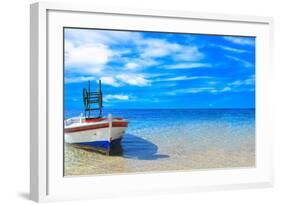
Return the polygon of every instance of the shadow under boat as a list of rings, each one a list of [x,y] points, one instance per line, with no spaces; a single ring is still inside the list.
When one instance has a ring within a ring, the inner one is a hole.
[[[155,160],[169,157],[169,155],[159,154],[157,154],[158,149],[157,145],[147,140],[137,136],[129,134],[125,134],[121,140],[114,141],[109,144],[110,143],[104,142],[98,142],[86,143],[72,144],[76,147],[89,151],[97,152],[108,155],[113,156],[121,156],[128,159],[149,160]]]

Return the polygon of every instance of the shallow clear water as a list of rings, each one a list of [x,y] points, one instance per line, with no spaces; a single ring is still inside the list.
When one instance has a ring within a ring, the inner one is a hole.
[[[111,112],[115,116],[123,117],[129,120],[129,126],[119,146],[113,156],[107,156],[91,151],[78,148],[65,143],[65,175],[86,175],[140,172],[182,170],[206,169],[215,168],[250,167],[255,165],[255,109],[152,109],[118,110],[104,110],[104,116]],[[79,115],[80,114],[77,110],[65,111],[65,118]]]

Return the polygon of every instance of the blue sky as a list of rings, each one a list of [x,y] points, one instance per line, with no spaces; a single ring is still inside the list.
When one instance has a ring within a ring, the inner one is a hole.
[[[75,29],[65,28],[65,77],[65,109],[83,109],[82,94],[82,88],[87,86],[87,81],[91,80],[93,90],[95,88],[97,80],[101,79],[104,98],[104,108],[234,108],[255,108],[255,37],[242,37],[209,35],[148,32],[140,32],[86,29]]]

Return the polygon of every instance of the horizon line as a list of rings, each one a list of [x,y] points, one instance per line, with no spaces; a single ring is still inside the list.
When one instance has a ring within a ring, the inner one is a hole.
[[[257,109],[254,107],[248,107],[250,108],[246,107],[240,107],[242,108],[236,107],[230,107],[228,108],[103,108],[103,110],[110,109],[121,109],[119,110],[124,109],[125,111],[125,109],[129,110],[127,109],[153,109],[157,110],[158,109],[163,109],[161,110],[166,109]],[[64,110],[66,110],[65,108]],[[73,110],[72,108],[71,110]]]

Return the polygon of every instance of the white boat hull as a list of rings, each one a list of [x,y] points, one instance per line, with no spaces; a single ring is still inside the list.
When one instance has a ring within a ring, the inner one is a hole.
[[[124,133],[125,133],[126,127],[112,127],[111,130],[111,134],[109,134],[109,128],[107,127],[108,128],[103,128],[88,130],[76,132],[69,133],[65,133],[65,142],[70,143],[86,143],[91,142],[106,141],[110,142],[112,141],[121,139]]]
[[[65,120],[64,135],[65,142],[70,144],[81,145],[85,147],[98,148],[98,150],[105,149],[108,154],[111,146],[121,141],[123,135],[128,125],[128,121],[122,118],[113,118],[110,114],[108,118],[81,118],[83,117],[77,118],[72,118]]]

